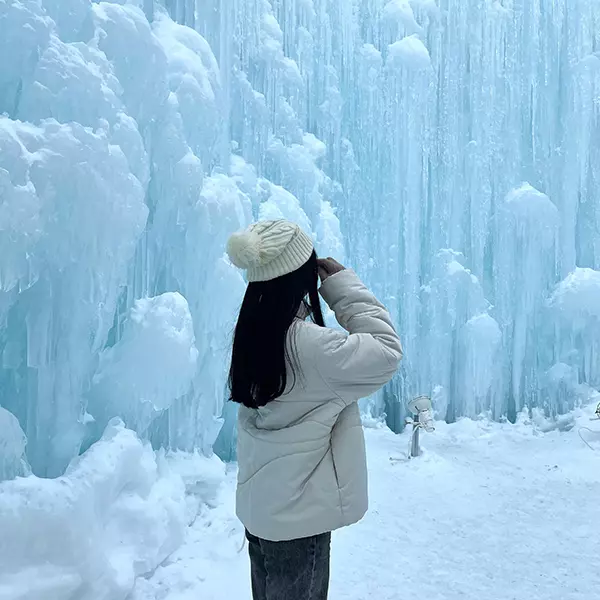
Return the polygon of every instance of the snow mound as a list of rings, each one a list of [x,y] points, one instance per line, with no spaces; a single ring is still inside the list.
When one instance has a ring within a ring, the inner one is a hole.
[[[168,61],[168,84],[171,92],[176,98],[188,144],[197,156],[205,162],[209,162],[221,131],[221,126],[219,97],[221,92],[218,64],[207,41],[191,28],[178,25],[165,16],[158,16],[153,26],[153,31],[165,53]]]
[[[64,476],[51,480],[34,477],[21,478],[0,484],[0,600],[7,600],[124,600],[132,589],[136,577],[152,571],[181,544],[185,531],[185,509],[184,486],[181,478],[171,473],[164,459],[157,460],[151,448],[143,443],[119,421],[113,421],[107,428],[101,440],[71,464]]]
[[[136,300],[119,342],[101,355],[99,367],[90,396],[89,412],[99,420],[102,427],[113,417],[118,415],[125,420],[126,424],[140,433],[145,431],[157,412],[169,408],[173,401],[187,392],[195,373],[198,354],[195,344],[193,324],[187,301],[178,293],[166,293],[156,297]]]
[[[431,58],[429,52],[424,44],[417,35],[411,35],[400,40],[390,45],[388,54],[387,63],[388,67],[392,69],[404,68],[413,71],[424,71],[431,68]]]
[[[158,116],[162,116],[162,109],[169,95],[167,68],[167,57],[158,39],[153,33],[149,23],[140,9],[129,4],[123,5],[103,2],[92,6],[93,17],[99,49],[106,55],[122,88],[121,98],[127,109],[128,114],[136,120],[142,129],[153,122]]]
[[[62,123],[75,121],[85,126],[96,126],[102,118],[108,123],[115,123],[118,113],[123,107],[119,97],[120,87],[104,54],[97,49],[83,44],[65,43],[52,34],[30,78],[24,79],[19,103],[18,114],[20,119],[34,122],[51,117]]]
[[[192,523],[197,517],[205,512],[207,508],[214,508],[222,485],[226,477],[226,466],[215,454],[209,457],[196,452],[170,451],[166,456],[170,471],[181,478],[185,486],[186,496],[186,520],[188,524]]]
[[[466,322],[461,333],[462,348],[464,352],[464,364],[463,368],[464,378],[463,392],[462,396],[465,403],[463,410],[465,415],[475,417],[488,407],[484,404],[494,381],[497,370],[498,351],[501,345],[502,337],[500,328],[496,320],[487,313],[483,313],[473,317]]]
[[[382,18],[386,21],[402,25],[406,30],[414,32],[418,31],[421,29],[416,21],[411,4],[410,0],[390,0],[384,7],[382,13]]]
[[[600,272],[589,268],[577,268],[562,281],[558,284],[548,302],[550,307],[555,309],[567,318],[579,322],[587,322],[591,319],[600,319]]]
[[[537,232],[539,240],[547,248],[554,239],[555,232],[559,219],[559,213],[557,208],[547,195],[539,191],[528,183],[524,183],[519,187],[512,190],[507,194],[503,207],[504,212],[512,217],[523,229]]]
[[[62,269],[76,262],[94,265],[104,273],[110,282],[111,272],[118,270],[132,255],[135,243],[145,224],[147,212],[143,199],[143,191],[138,180],[130,174],[125,157],[119,147],[111,145],[102,131],[96,133],[77,124],[63,125],[54,120],[43,121],[39,127],[0,117],[0,188],[4,200],[0,208],[0,285],[5,291],[18,284],[27,288],[42,269]]]

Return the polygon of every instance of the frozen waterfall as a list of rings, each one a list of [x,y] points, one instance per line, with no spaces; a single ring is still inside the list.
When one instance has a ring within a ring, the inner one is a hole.
[[[0,3],[0,480],[31,472],[41,477],[58,477],[83,449],[126,435],[112,419],[118,417],[156,448],[209,453],[216,439],[221,456],[232,456],[235,411],[224,405],[228,347],[245,282],[222,254],[228,234],[256,218],[286,217],[312,231],[320,254],[333,255],[353,266],[391,309],[407,350],[402,370],[384,392],[362,404],[364,412],[402,428],[404,400],[418,393],[432,394],[439,418],[490,416],[513,419],[525,407],[541,407],[549,417],[568,411],[600,383],[600,4],[595,0],[174,0],[163,1],[9,0]]]

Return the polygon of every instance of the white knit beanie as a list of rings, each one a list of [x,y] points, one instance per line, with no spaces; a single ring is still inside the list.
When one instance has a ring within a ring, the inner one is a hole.
[[[235,233],[230,238],[227,245],[227,252],[232,263],[236,266],[247,271],[247,278],[249,282],[261,282],[268,281],[295,271],[306,263],[312,254],[314,247],[312,241],[308,235],[303,232],[299,226],[291,222],[283,220],[257,222],[250,226],[247,230]]]

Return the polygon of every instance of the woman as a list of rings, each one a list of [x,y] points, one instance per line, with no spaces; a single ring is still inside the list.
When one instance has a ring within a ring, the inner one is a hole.
[[[357,401],[375,392],[393,377],[403,352],[387,311],[353,273],[332,259],[318,260],[310,238],[295,224],[285,221],[257,222],[246,231],[232,235],[227,250],[233,264],[247,271],[248,286],[235,331],[229,383],[232,401],[239,402],[237,514],[245,527],[250,552],[253,596],[255,600],[325,600],[328,594],[330,539],[332,530],[358,522],[367,510],[367,476],[364,440]],[[322,283],[320,292],[345,331],[325,327],[317,289],[319,277]]]

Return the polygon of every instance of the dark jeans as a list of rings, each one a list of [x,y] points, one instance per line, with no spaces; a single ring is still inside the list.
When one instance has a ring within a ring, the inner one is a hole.
[[[329,583],[331,533],[327,533],[312,537],[282,542],[272,542],[260,539],[246,532],[246,536],[248,540],[251,565],[252,589],[254,600],[327,600]]]

